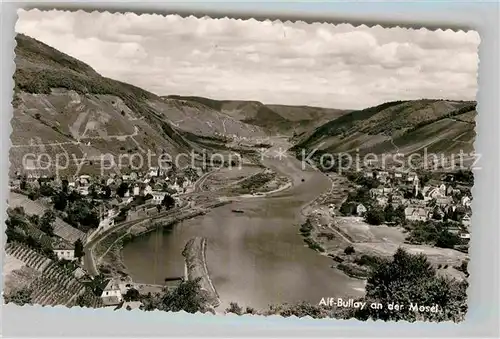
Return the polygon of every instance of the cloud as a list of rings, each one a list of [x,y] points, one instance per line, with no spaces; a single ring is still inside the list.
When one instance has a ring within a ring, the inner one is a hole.
[[[257,100],[267,103],[310,105],[341,108],[363,108],[390,100],[428,98],[434,97],[465,100],[473,100],[476,95],[479,35],[475,32],[434,31],[360,26],[354,27],[348,24],[335,25],[315,23],[244,20],[223,18],[219,19],[153,15],[120,14],[52,11],[46,12],[20,10],[16,30],[40,40],[88,64],[104,76],[131,83],[160,95],[175,94],[205,96],[220,99],[240,99]]]

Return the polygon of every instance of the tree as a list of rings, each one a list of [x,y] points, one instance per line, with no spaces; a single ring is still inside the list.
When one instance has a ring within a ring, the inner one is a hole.
[[[82,199],[82,195],[80,194],[75,190],[74,190],[68,195],[68,199],[69,203],[72,203],[81,199]]]
[[[53,224],[56,219],[55,213],[51,210],[46,210],[40,220],[40,229],[48,235],[53,236],[54,234],[53,229],[54,231]]]
[[[42,184],[39,189],[40,195],[44,196],[49,197],[53,195],[55,191],[54,190],[49,184]]]
[[[17,305],[22,306],[26,304],[31,304],[32,302],[32,290],[26,287],[24,287],[10,294],[8,294],[4,295],[4,299],[6,304],[11,302]]]
[[[167,211],[168,210],[175,206],[175,199],[171,196],[167,194],[166,194],[162,201],[161,205],[166,207]]]
[[[106,199],[112,198],[111,197],[112,192],[110,187],[106,185],[103,188],[104,193],[103,196]]]
[[[133,288],[130,288],[123,296],[124,300],[127,301],[138,301],[140,298],[140,294],[138,290]]]
[[[353,246],[347,246],[344,251],[344,252],[346,255],[350,255],[356,252],[355,251],[355,250]]]
[[[435,245],[438,247],[445,248],[451,248],[453,249],[455,245],[459,245],[461,243],[460,239],[458,235],[452,233],[445,229],[442,229],[438,234]]]
[[[8,218],[5,222],[7,227],[5,233],[7,237],[7,241],[8,243],[16,241],[22,242],[26,242],[26,237],[24,232],[19,230],[25,225],[24,216],[24,211],[21,206],[21,208],[9,209],[7,210],[8,214]],[[18,213],[22,211],[22,214]]]
[[[52,197],[52,200],[54,204],[54,208],[57,210],[62,211],[66,208],[68,201],[66,193],[62,192],[59,192]]]
[[[395,215],[395,211],[392,205],[393,204],[387,204],[385,208],[384,209],[384,219],[389,222],[390,222],[394,221]]]
[[[119,197],[123,198],[125,194],[128,190],[128,184],[124,182],[122,182],[118,187],[116,192]]]
[[[167,292],[162,300],[163,310],[176,312],[184,310],[189,313],[194,313],[205,310],[206,299],[201,292],[199,283],[202,278],[197,278],[199,279],[183,281],[173,292]]]
[[[93,297],[94,293],[92,291],[88,286],[87,289],[83,294],[82,294],[77,297],[76,301],[76,305],[77,305],[80,307],[86,307],[90,308],[93,307]]]
[[[431,176],[428,172],[424,173],[419,177],[420,185],[423,187],[428,183],[431,178]]]
[[[365,218],[366,222],[372,225],[378,225],[382,224],[385,220],[384,212],[379,208],[377,207],[371,207],[366,214]]]
[[[35,226],[39,226],[40,224],[40,219],[39,215],[35,214],[28,216],[28,220]]]
[[[74,256],[79,260],[85,255],[83,243],[81,240],[82,239],[77,239],[74,244]]]
[[[20,185],[20,189],[24,191],[25,190],[27,189],[27,183],[26,176],[24,176],[21,178]]]
[[[395,210],[394,220],[392,221],[398,221],[396,222],[402,223],[404,222],[406,218],[405,211],[405,207],[401,205],[399,205]]]
[[[344,215],[349,216],[347,215],[352,215],[354,211],[356,206],[355,203],[347,200],[341,205],[340,210],[340,212]]]
[[[369,307],[363,310],[356,310],[356,318],[366,320],[370,318],[375,320],[379,319],[387,321],[396,320],[416,321],[421,320],[449,320],[458,321],[463,320],[467,309],[467,297],[466,292],[467,282],[453,280],[438,276],[435,270],[423,254],[413,255],[400,248],[395,253],[392,261],[388,261],[377,266],[370,275],[367,280],[365,301],[381,303],[384,307],[380,309],[373,309]],[[410,308],[411,304],[422,306],[431,306],[437,304],[442,312],[416,312]],[[405,304],[404,310],[391,310],[385,306],[389,303]]]
[[[82,225],[92,228],[96,228],[99,224],[99,217],[98,213],[94,209],[92,203],[86,200],[78,200],[71,204],[71,205],[67,212],[67,222],[74,226],[78,228]]]
[[[438,206],[434,206],[432,217],[432,219],[437,220],[441,220],[442,218],[441,211],[439,207]]]
[[[230,302],[230,306],[224,311],[227,313],[233,313],[238,315],[242,315],[243,313],[243,309],[235,302]]]
[[[35,188],[31,188],[29,192],[28,193],[28,197],[29,199],[34,201],[38,199],[40,197],[40,193],[39,189]]]
[[[67,179],[63,179],[61,183],[62,183],[62,192],[66,194],[68,194],[68,189],[69,183]]]

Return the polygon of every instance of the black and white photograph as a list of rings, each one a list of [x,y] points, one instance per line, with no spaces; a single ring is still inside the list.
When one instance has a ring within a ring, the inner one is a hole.
[[[28,307],[51,306],[105,308],[111,312],[175,312],[269,316],[398,321],[463,322],[468,310],[469,242],[474,233],[471,226],[474,174],[481,160],[475,149],[479,33],[472,31],[322,23],[148,14],[22,9],[17,14],[13,83],[8,205],[5,230],[3,303]]]

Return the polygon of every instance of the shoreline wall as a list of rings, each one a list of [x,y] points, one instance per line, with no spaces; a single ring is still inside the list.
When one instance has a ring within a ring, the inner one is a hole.
[[[200,286],[209,305],[215,308],[219,306],[221,302],[218,294],[210,278],[206,261],[206,246],[207,242],[206,238],[196,237],[188,241],[182,253],[185,259],[186,273],[188,280],[194,280],[200,278]]]

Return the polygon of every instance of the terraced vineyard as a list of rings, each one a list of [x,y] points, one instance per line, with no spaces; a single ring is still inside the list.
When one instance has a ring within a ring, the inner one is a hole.
[[[24,262],[27,266],[36,270],[42,273],[46,267],[53,261],[23,245],[18,244],[8,243],[5,248],[6,253]]]
[[[5,249],[7,254],[12,256],[22,261],[29,267],[41,272],[41,276],[32,281],[29,287],[34,291],[31,296],[33,304],[48,305],[54,306],[56,305],[75,306],[80,295],[85,295],[91,307],[98,307],[102,306],[100,298],[93,295],[89,295],[87,288],[74,277],[71,272],[67,271],[56,262],[20,244],[15,244],[9,243]]]

